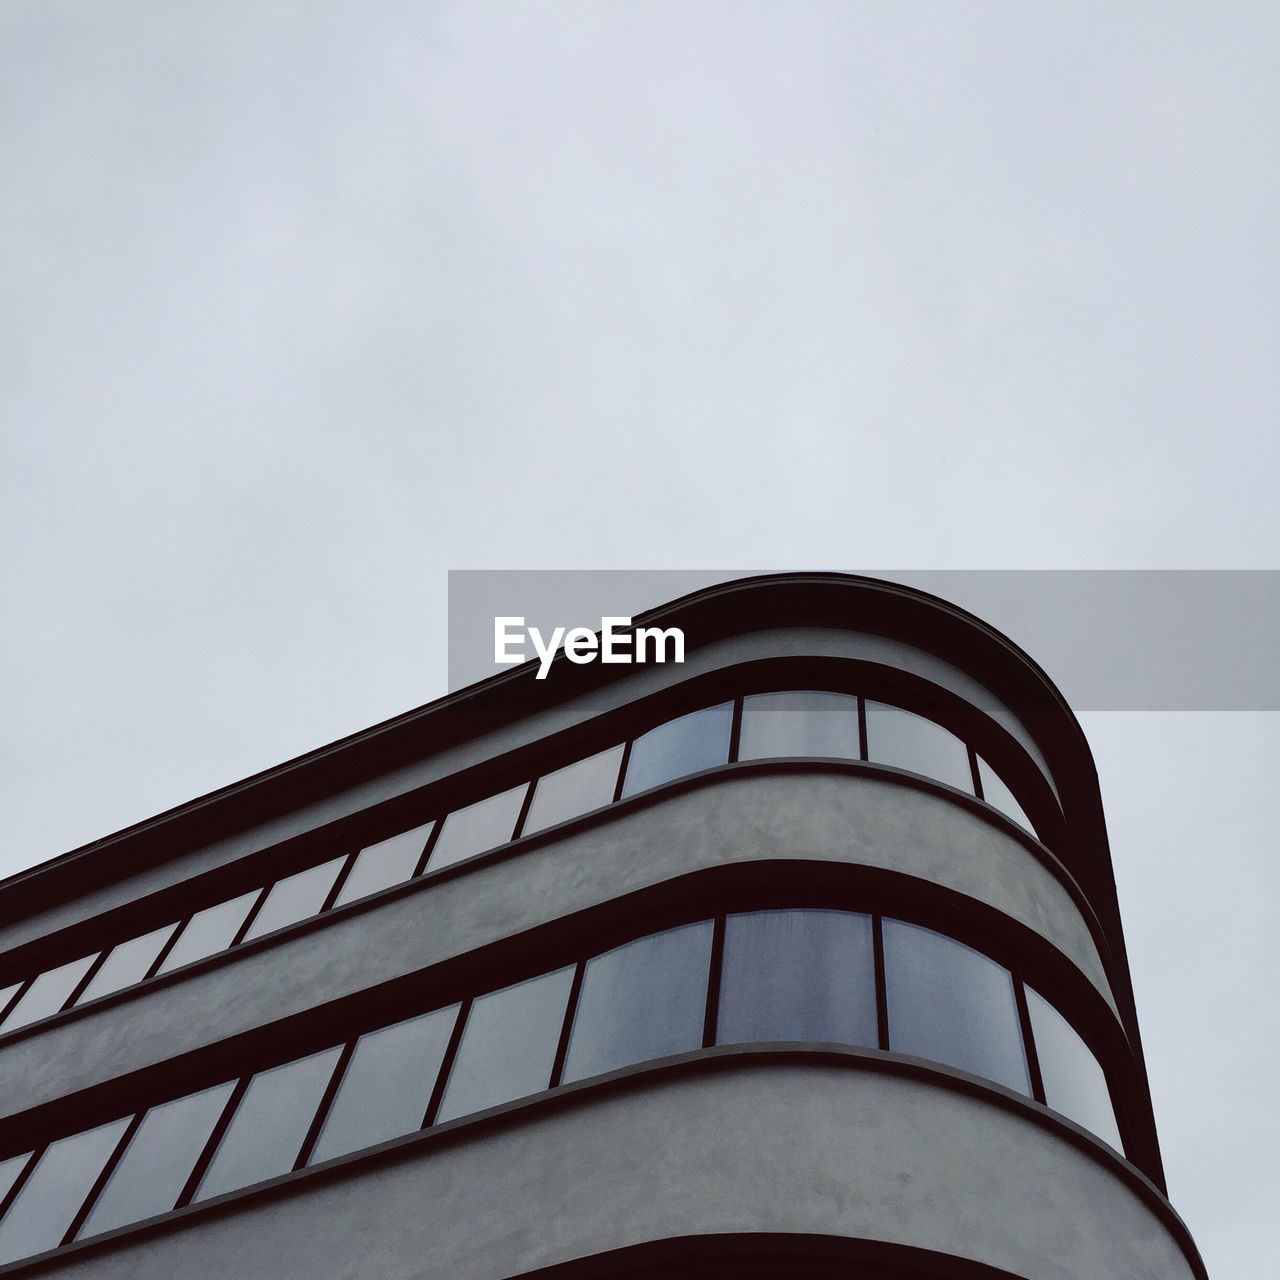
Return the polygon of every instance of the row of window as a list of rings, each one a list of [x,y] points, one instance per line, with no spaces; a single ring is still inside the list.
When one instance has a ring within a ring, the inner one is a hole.
[[[552,1087],[712,1044],[813,1041],[885,1049],[955,1066],[1037,1099],[1122,1148],[1104,1069],[1069,1022],[1035,991],[986,955],[924,926],[844,910],[786,909],[730,914],[658,932],[524,981],[385,1026],[292,1061],[180,1097],[0,1161],[0,1264],[151,1217]]]
[[[344,854],[96,953],[84,956],[0,991],[0,1032],[10,1031],[410,879],[428,869],[435,870],[680,777],[729,762],[782,757],[861,759],[911,770],[980,797],[1029,831],[1032,825],[1008,787],[990,765],[955,734],[934,721],[890,705],[832,692],[784,692],[750,695],[675,718],[638,737],[349,854]],[[732,742],[735,711],[741,705],[737,749]]]

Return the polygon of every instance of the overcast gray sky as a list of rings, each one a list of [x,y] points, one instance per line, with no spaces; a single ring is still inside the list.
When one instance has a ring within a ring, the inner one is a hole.
[[[1280,8],[1270,3],[464,3],[7,0],[0,8],[0,378],[4,794],[0,870],[15,870],[443,693],[446,570],[483,567],[1279,568],[1276,334],[1280,295]],[[1172,1192],[1217,1278],[1272,1275],[1276,1124],[1277,716],[1090,713]]]

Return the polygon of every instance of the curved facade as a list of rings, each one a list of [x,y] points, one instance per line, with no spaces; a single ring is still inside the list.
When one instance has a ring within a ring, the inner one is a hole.
[[[0,1262],[15,1273],[104,1277],[458,1277],[695,1275],[716,1264],[751,1274],[1117,1279],[1204,1277],[1194,1245],[1166,1198],[1093,761],[1072,712],[1033,661],[980,621],[941,601],[881,581],[791,574],[731,583],[669,604],[636,622],[684,629],[687,661],[676,667],[555,666],[545,683],[520,668],[17,876],[0,890],[0,1131]]]

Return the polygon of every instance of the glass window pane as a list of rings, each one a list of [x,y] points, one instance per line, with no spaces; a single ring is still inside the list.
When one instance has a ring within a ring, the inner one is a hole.
[[[436,1121],[440,1122],[464,1115],[548,1088],[573,977],[573,965],[480,997],[473,1002]]]
[[[825,692],[778,692],[745,697],[738,759],[742,760],[802,756],[856,759],[860,757],[860,744],[857,699],[854,695]]]
[[[886,704],[866,701],[868,752],[870,761],[910,770],[973,794],[973,786],[966,745],[960,738],[930,719]]]
[[[928,929],[889,919],[883,921],[890,1046],[893,1051],[935,1060],[980,1075],[1028,1095],[1031,1091],[1010,972],[977,951]]]
[[[229,947],[261,890],[255,889],[234,899],[219,903],[196,913],[185,924],[174,946],[160,966],[158,973],[168,972]]]
[[[624,746],[619,745],[569,765],[538,779],[523,833],[530,834],[613,802]]]
[[[317,866],[308,868],[278,881],[272,886],[265,901],[246,933],[245,942],[313,916],[319,913],[346,859],[345,854]]]
[[[227,1081],[217,1086],[149,1109],[77,1236],[81,1239],[172,1210],[233,1090],[235,1081]]]
[[[195,1194],[193,1200],[202,1200],[291,1171],[340,1054],[340,1045],[257,1074],[250,1083]]]
[[[359,1039],[309,1161],[313,1164],[419,1130],[422,1124],[460,1005],[454,1005],[366,1034]]]
[[[717,1035],[717,1043],[790,1040],[816,1041],[878,1047],[878,1038],[872,926],[870,916],[840,911],[810,910],[779,910],[727,916]]]
[[[21,987],[22,983],[14,983],[0,991],[0,1022],[3,1022],[3,1016],[10,1002]]]
[[[434,825],[434,820],[369,846],[361,850],[335,901],[335,907],[354,901],[411,878]]]
[[[435,871],[471,856],[511,841],[528,784],[523,783],[514,788],[450,813],[442,820],[443,826],[431,855],[429,869]]]
[[[115,946],[77,1000],[77,1006],[142,981],[153,962],[176,928],[176,922]]]
[[[13,1186],[32,1153],[28,1152],[24,1154],[8,1158],[0,1162],[0,1202],[2,1202]]]
[[[38,975],[5,1019],[3,1025],[3,1031],[10,1031],[59,1012],[97,957],[95,953]]]
[[[1034,834],[1036,830],[1009,788],[995,771],[982,757],[978,756],[978,768],[984,800],[1030,832]]]
[[[1030,987],[1025,987],[1031,1024],[1048,1105],[1089,1130],[1119,1151],[1123,1148],[1104,1070],[1085,1042],[1062,1015]]]
[[[41,1252],[58,1246],[128,1125],[130,1119],[126,1117],[51,1143],[38,1159],[36,1166],[0,1223],[0,1264]]]
[[[712,939],[712,921],[703,921],[640,939],[593,958],[587,963],[563,1076],[566,1081],[585,1078],[627,1065],[701,1047],[703,1039],[707,985]]]
[[[727,762],[732,721],[732,703],[725,703],[684,715],[655,728],[634,740],[622,791],[623,798],[669,781]]]

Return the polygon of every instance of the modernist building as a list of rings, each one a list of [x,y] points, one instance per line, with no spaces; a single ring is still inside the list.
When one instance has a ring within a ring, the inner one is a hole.
[[[0,1260],[10,1274],[121,1280],[387,1280],[738,1275],[1064,1280],[1177,1280],[1205,1275],[1193,1243],[1166,1198],[1095,772],[1077,721],[1036,663],[980,620],[929,596],[870,579],[800,575],[738,581],[670,603],[642,621],[686,631],[683,666],[557,665],[540,683],[530,663],[16,876],[0,887]]]

